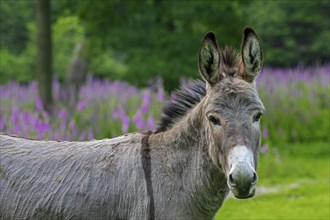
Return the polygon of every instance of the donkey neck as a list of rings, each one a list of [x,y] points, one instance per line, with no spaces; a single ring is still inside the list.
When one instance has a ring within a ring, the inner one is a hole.
[[[193,108],[185,115],[173,124],[171,128],[163,132],[157,133],[153,135],[152,139],[162,144],[158,145],[159,146],[166,147],[167,149],[194,148],[196,149],[197,145],[201,142],[204,137],[200,137],[200,132],[202,128],[202,105],[203,99],[200,103]]]
[[[177,181],[170,184],[177,184],[177,189],[182,189],[183,197],[190,197],[184,201],[191,201],[187,208],[191,211],[209,213],[211,217],[220,207],[229,190],[228,189],[225,176],[214,164],[208,154],[208,144],[205,126],[203,124],[203,105],[204,99],[180,120],[176,122],[172,128],[164,132],[154,134],[150,136],[150,140],[151,155],[155,155],[155,159],[153,163],[165,168],[166,176],[174,176]],[[202,213],[195,213],[195,216],[199,216]],[[165,181],[163,184],[167,184]]]

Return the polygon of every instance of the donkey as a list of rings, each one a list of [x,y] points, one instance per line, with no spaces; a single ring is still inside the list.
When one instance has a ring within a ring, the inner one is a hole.
[[[262,65],[262,53],[257,35],[251,28],[245,28],[240,53],[229,47],[219,50],[214,32],[207,33],[202,43],[199,53],[199,70],[204,81],[196,81],[189,86],[178,91],[173,99],[163,108],[157,130],[153,132],[130,133],[113,139],[94,140],[83,142],[63,142],[30,140],[1,134],[0,175],[0,219],[175,219],[212,219],[230,191],[239,199],[251,198],[255,193],[255,187],[258,179],[256,174],[260,136],[260,118],[264,110],[256,89],[255,80]]]

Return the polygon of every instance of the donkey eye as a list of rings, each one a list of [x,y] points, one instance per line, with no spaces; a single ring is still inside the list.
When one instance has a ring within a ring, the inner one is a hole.
[[[258,122],[260,119],[262,115],[263,114],[259,112],[259,113],[256,114],[253,119],[253,122]]]
[[[211,115],[211,116],[208,117],[208,120],[214,124],[215,125],[216,125],[220,126],[221,124],[220,120],[216,117]]]

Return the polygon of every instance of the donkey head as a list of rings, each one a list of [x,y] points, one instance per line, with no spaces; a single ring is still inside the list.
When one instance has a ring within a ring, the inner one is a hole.
[[[238,198],[248,198],[254,196],[257,179],[256,169],[257,169],[258,152],[260,144],[260,118],[264,110],[263,105],[259,98],[255,85],[255,79],[259,72],[262,64],[262,52],[258,38],[254,31],[250,28],[245,28],[244,31],[240,54],[236,53],[232,48],[219,49],[216,39],[215,34],[211,32],[206,34],[199,53],[199,67],[200,73],[206,83],[207,91],[203,105],[203,111],[208,143],[208,152],[214,164],[226,175],[228,185],[234,195]]]

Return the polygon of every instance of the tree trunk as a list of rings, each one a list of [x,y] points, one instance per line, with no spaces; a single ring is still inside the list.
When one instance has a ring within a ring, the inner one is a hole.
[[[36,8],[37,28],[38,28],[37,35],[37,52],[36,73],[36,77],[38,84],[38,88],[40,97],[42,101],[44,110],[51,113],[52,107],[52,55],[51,27],[50,18],[50,0],[37,0]]]

